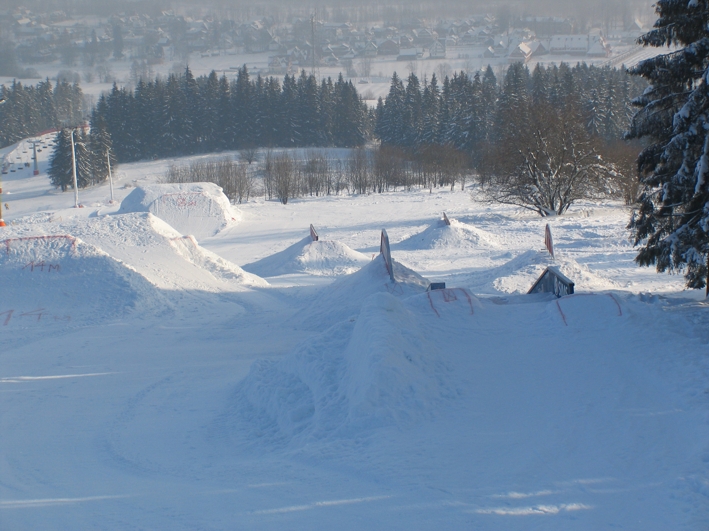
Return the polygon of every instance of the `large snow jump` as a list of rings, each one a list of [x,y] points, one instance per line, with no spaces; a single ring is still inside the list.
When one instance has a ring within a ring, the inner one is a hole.
[[[232,206],[220,187],[211,183],[191,183],[187,184],[160,184],[139,186],[122,201],[119,213],[142,212],[149,212],[163,220],[183,235],[191,235],[200,240],[215,235],[236,219]]]
[[[0,326],[45,327],[50,325],[102,320],[121,316],[138,308],[159,306],[162,299],[156,288],[135,270],[97,248],[71,235],[66,234],[21,236],[4,231],[6,238],[0,241],[0,271],[4,283],[13,289],[4,289],[0,309]]]

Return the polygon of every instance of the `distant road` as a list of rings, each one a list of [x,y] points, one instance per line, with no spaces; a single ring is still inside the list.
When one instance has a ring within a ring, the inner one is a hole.
[[[602,64],[604,66],[619,67],[623,65],[628,68],[636,65],[642,61],[661,54],[674,52],[677,48],[664,48],[646,47],[638,45],[627,51],[619,55],[610,58]]]

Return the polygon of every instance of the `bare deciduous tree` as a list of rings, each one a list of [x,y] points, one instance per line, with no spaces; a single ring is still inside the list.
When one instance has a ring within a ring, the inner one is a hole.
[[[242,161],[246,162],[250,165],[257,160],[258,152],[258,148],[254,146],[247,146],[241,149],[239,153],[239,157]]]
[[[239,164],[228,158],[224,158],[219,160],[197,161],[187,165],[170,165],[165,177],[166,182],[174,183],[211,182],[221,187],[224,193],[231,202],[241,203],[248,199],[251,194],[253,186],[253,181],[244,164]]]
[[[615,166],[601,157],[589,137],[582,128],[570,126],[571,122],[549,107],[539,108],[532,116],[528,130],[520,132],[510,141],[499,142],[484,155],[480,168],[480,189],[485,199],[492,202],[514,205],[534,211],[543,216],[561,215],[576,201],[604,196],[614,192],[617,175]]]
[[[370,184],[369,181],[370,176],[369,159],[367,152],[364,148],[359,147],[352,150],[348,161],[347,168],[348,175],[352,188],[356,193],[363,194],[367,193]]]
[[[287,153],[282,153],[273,158],[273,167],[272,171],[275,195],[282,204],[286,205],[289,199],[293,197],[297,190],[295,160]]]

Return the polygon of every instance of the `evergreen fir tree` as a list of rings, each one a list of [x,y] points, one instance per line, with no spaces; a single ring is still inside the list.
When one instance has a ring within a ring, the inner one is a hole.
[[[269,147],[280,145],[281,125],[281,113],[280,109],[281,101],[281,88],[280,84],[276,78],[271,77],[260,82],[263,84],[262,96],[259,101],[258,107],[260,114],[259,122],[260,126],[260,134],[259,141],[261,145]]]
[[[48,175],[51,183],[54,187],[59,188],[64,192],[73,187],[73,168],[71,142],[71,129],[63,129],[57,133],[55,138],[54,149],[49,161]]]
[[[360,99],[354,86],[351,81],[345,82],[340,74],[337,82],[334,87],[335,97],[334,113],[335,119],[335,125],[339,128],[339,132],[333,131],[333,137],[335,139],[335,145],[339,147],[354,147],[363,145],[366,139],[366,135],[365,128],[367,120],[367,111],[366,106]]]
[[[496,124],[496,130],[495,137],[497,141],[513,142],[521,134],[525,134],[528,129],[528,112],[529,114],[526,75],[527,71],[521,63],[513,63],[508,69],[505,76],[503,88],[497,103]]]
[[[408,77],[404,100],[403,129],[402,145],[409,147],[414,147],[418,142],[420,136],[422,123],[422,95],[419,81],[416,75],[412,72]]]
[[[384,114],[384,102],[381,96],[377,99],[377,105],[375,111],[375,118],[374,133],[377,138],[382,138],[382,129]]]
[[[444,145],[449,142],[448,133],[453,114],[451,108],[454,104],[451,92],[449,76],[446,76],[443,81],[440,100],[439,127],[437,137],[437,144]]]
[[[232,114],[231,108],[230,85],[225,74],[219,80],[217,109],[218,111],[215,133],[217,149],[231,149],[235,147],[228,137],[228,133]]]
[[[172,156],[184,154],[188,145],[191,141],[189,134],[191,129],[186,111],[186,102],[185,93],[180,86],[180,82],[177,76],[169,75],[165,88],[165,95],[162,110],[165,127],[162,132],[161,145],[161,153],[165,156]]]
[[[37,88],[39,109],[41,119],[40,130],[45,130],[55,127],[58,123],[57,114],[53,94],[53,86],[48,78],[44,81],[39,83]]]
[[[615,83],[613,79],[609,77],[606,93],[604,109],[602,119],[602,126],[603,136],[608,140],[617,139],[620,135],[621,128],[619,127],[618,120],[616,113],[616,96]]]
[[[335,101],[334,84],[329,76],[326,81],[324,78],[320,87],[319,97],[320,103],[320,124],[319,128],[320,140],[322,146],[329,146],[333,144],[333,117]]]
[[[494,121],[494,116],[496,104],[498,96],[497,80],[490,65],[488,65],[482,79],[481,102],[483,113],[483,130],[481,133],[481,138],[487,140],[491,138]]]
[[[93,165],[94,159],[88,145],[88,136],[83,129],[77,129],[74,134],[75,153],[77,177],[77,184],[79,188],[85,188],[97,182],[94,176],[94,169]]]
[[[643,189],[638,212],[633,215],[630,224],[635,244],[642,246],[635,260],[642,265],[655,265],[658,271],[684,270],[688,288],[706,288],[709,295],[709,140],[707,111],[709,104],[709,4],[706,0],[657,0],[656,11],[659,17],[651,31],[639,39],[642,44],[657,47],[674,45],[680,47],[678,51],[657,56],[639,63],[631,72],[650,81],[650,87],[633,103],[641,108],[634,117],[629,133],[630,137],[651,137],[652,143],[639,156],[638,163]]]
[[[200,118],[203,123],[202,128],[204,137],[203,139],[205,151],[214,151],[220,149],[218,133],[219,125],[219,110],[220,92],[219,79],[214,69],[207,78],[204,89],[204,96],[202,100],[204,106],[202,115]]]
[[[277,145],[288,147],[292,147],[301,145],[301,132],[300,125],[297,121],[297,113],[296,115],[298,96],[297,85],[294,76],[290,76],[286,75],[284,78],[278,110],[279,110],[279,132],[277,141]]]
[[[602,128],[603,118],[597,91],[596,89],[592,89],[590,93],[590,97],[585,106],[586,122],[586,126],[589,134],[595,137],[600,136]]]
[[[203,107],[201,95],[198,85],[189,67],[186,67],[184,76],[181,78],[184,97],[185,106],[182,111],[183,143],[181,147],[181,152],[186,153],[193,153],[201,151],[203,142],[203,129],[204,123],[202,109]]]
[[[110,157],[111,172],[117,168],[117,161],[112,148],[112,141],[104,120],[97,116],[96,120],[92,120],[88,147],[90,152],[93,183],[99,183],[108,179],[109,169],[109,162],[108,157]]]
[[[232,95],[232,121],[229,133],[233,141],[235,146],[240,148],[253,142],[255,138],[255,123],[256,118],[252,93],[253,89],[251,84],[247,67],[244,65],[238,72]]]
[[[435,74],[433,74],[430,82],[425,86],[422,98],[422,108],[421,131],[417,143],[429,145],[437,143],[437,138],[439,126],[440,100],[440,92],[437,79]]]
[[[302,146],[312,146],[323,145],[320,130],[320,98],[317,81],[314,75],[307,76],[303,69],[297,83],[298,94],[297,109],[295,109],[300,129],[300,141]]]
[[[402,145],[404,134],[403,128],[405,108],[405,90],[403,84],[395,72],[392,77],[389,92],[384,105],[381,122],[378,126],[380,133],[380,137],[382,144],[397,145]]]

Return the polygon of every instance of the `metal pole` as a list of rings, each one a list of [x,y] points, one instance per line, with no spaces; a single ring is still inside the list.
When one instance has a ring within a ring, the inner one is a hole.
[[[114,204],[114,193],[112,177],[110,158],[110,153],[108,149],[107,152],[107,159],[109,176],[110,192],[110,204]]]
[[[36,150],[37,142],[33,140],[32,144],[33,148],[34,168],[33,175],[37,176],[38,175],[39,175],[38,165],[37,154],[37,148]]]
[[[73,128],[71,134],[72,159],[73,183],[74,187],[75,203],[74,207],[79,208],[78,188],[76,166],[75,146],[74,141],[74,134],[75,130]]]
[[[6,225],[3,219],[2,208],[2,179],[0,174],[0,227],[2,227],[6,226]],[[0,105],[4,104],[7,100],[4,96],[0,96]]]
[[[2,181],[0,176],[0,227],[2,227],[6,226],[6,225],[3,219],[2,208]]]

